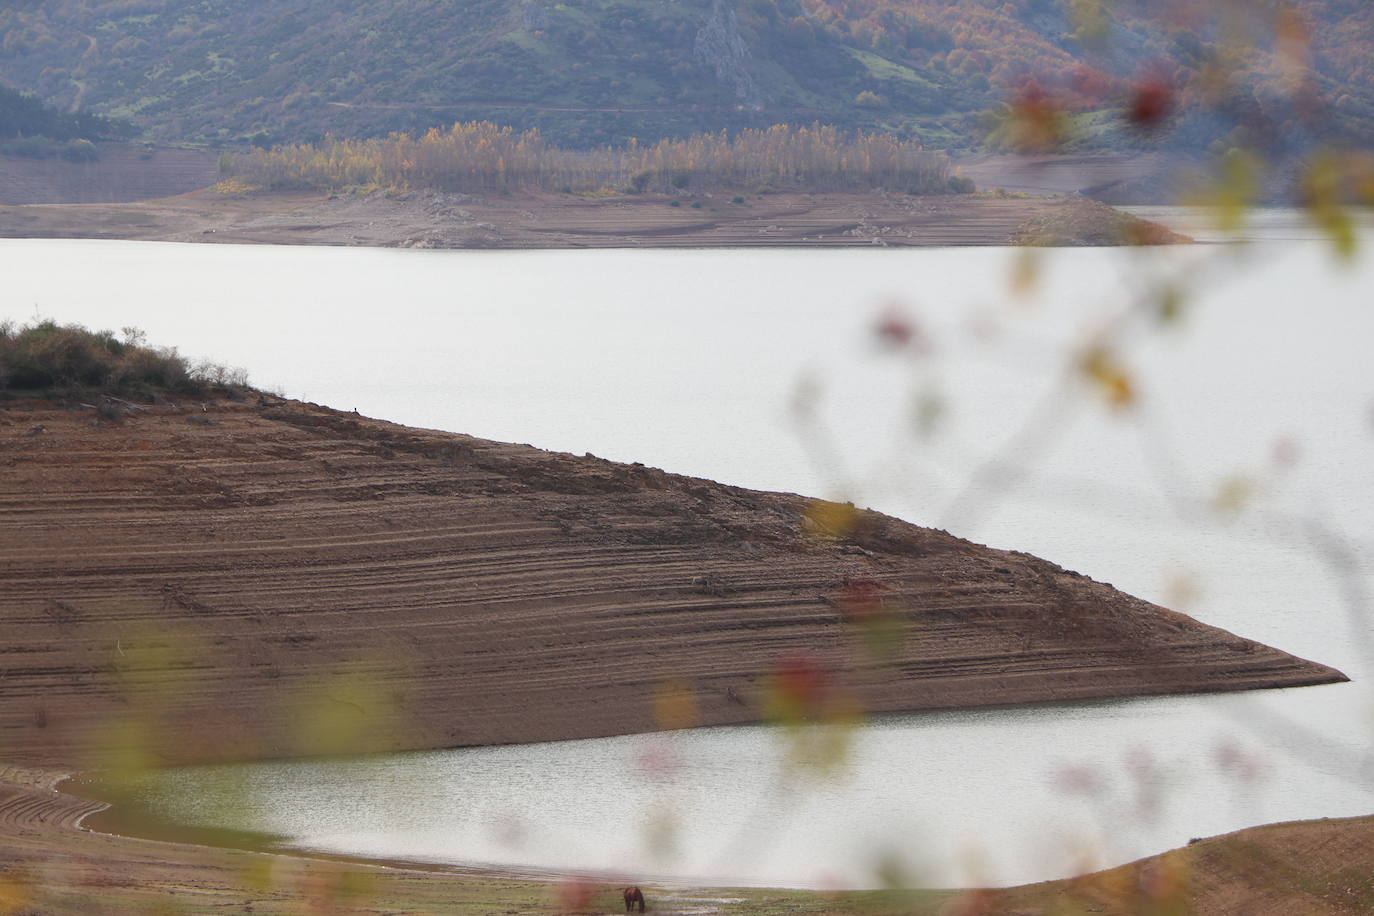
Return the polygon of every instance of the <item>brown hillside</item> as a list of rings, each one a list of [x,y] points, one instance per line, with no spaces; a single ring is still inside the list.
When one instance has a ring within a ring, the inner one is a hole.
[[[803,497],[743,490],[645,468],[390,424],[307,404],[254,397],[162,405],[112,418],[78,406],[16,401],[0,408],[0,622],[0,751],[7,760],[97,768],[131,747],[152,749],[151,762],[288,755],[329,750],[424,748],[608,735],[687,723],[683,702],[652,704],[667,682],[689,683],[705,725],[757,721],[778,659],[792,656],[791,683],[803,703],[839,684],[875,712],[1310,684],[1342,680],[1340,672],[1206,626],[1025,554],[993,550],[870,512],[842,539],[817,532]],[[907,631],[888,657],[868,653],[853,622],[882,603]]]

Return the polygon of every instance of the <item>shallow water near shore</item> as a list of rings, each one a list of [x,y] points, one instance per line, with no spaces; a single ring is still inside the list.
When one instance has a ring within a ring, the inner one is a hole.
[[[414,753],[343,761],[282,761],[223,767],[189,767],[156,774],[133,788],[153,821],[260,830],[288,837],[285,847],[375,858],[599,874],[618,880],[684,881],[727,886],[873,887],[895,870],[905,882],[931,885],[1020,883],[1127,860],[1255,823],[1369,813],[1372,793],[1352,788],[1347,773],[1315,763],[1284,735],[1251,732],[1235,697],[1198,697],[935,713],[885,718],[864,726],[844,767],[829,773],[799,769],[790,761],[786,734],[764,727],[735,727],[557,743]]]
[[[995,546],[1025,550],[1218,626],[1345,670],[1356,683],[1278,692],[940,713],[881,720],[860,732],[849,766],[824,780],[788,769],[778,734],[749,728],[403,755],[357,762],[303,761],[170,771],[146,786],[146,804],[164,819],[282,834],[301,847],[384,857],[661,875],[728,883],[855,886],[876,885],[880,866],[927,884],[1015,883],[1065,875],[1085,865],[1119,862],[1253,823],[1374,811],[1368,556],[1374,548],[1374,386],[1365,351],[1374,334],[1374,258],[1340,266],[1325,244],[1300,241],[1162,251],[1064,250],[1042,256],[1037,293],[1013,296],[1007,279],[1021,253],[1002,249],[906,251],[418,252],[50,241],[0,242],[10,297],[3,317],[136,326],[192,355],[246,367],[255,384],[375,417],[650,465],[739,485],[844,498]],[[1073,353],[1161,275],[1201,286],[1172,325],[1143,322],[1123,354],[1141,397],[1135,411],[1113,413],[1090,390],[1063,381]],[[923,347],[891,353],[872,329],[892,309],[917,328]],[[936,404],[942,420],[927,437],[913,420]]]

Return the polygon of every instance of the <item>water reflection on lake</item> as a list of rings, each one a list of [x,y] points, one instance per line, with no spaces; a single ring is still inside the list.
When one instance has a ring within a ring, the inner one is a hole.
[[[1018,882],[1069,873],[1088,852],[1115,862],[1256,822],[1371,812],[1370,620],[1349,613],[1371,584],[1367,560],[1374,545],[1374,384],[1365,353],[1374,335],[1374,259],[1341,268],[1318,242],[1253,245],[1236,259],[1216,245],[1168,252],[1058,251],[1045,258],[1037,295],[1010,296],[1006,277],[1017,253],[1001,249],[904,251],[416,252],[38,241],[0,242],[12,319],[42,315],[101,327],[135,325],[191,354],[246,367],[255,383],[372,416],[651,465],[746,486],[839,496],[997,546],[1026,550],[1227,629],[1345,669],[1358,683],[1251,695],[936,714],[883,721],[865,730],[842,780],[798,784],[782,779],[778,738],[767,730],[739,729],[397,756],[364,764],[272,763],[245,769],[247,808],[227,814],[199,769],[167,775],[150,799],[167,816],[280,832],[307,846],[393,856],[732,878],[756,883],[871,884],[875,863],[895,858],[933,883]],[[1141,392],[1140,410],[1115,416],[1086,393],[1059,393],[1065,362],[1109,316],[1148,289],[1157,272],[1202,285],[1174,326],[1141,328],[1125,356]],[[875,316],[894,304],[918,322],[930,348],[914,360],[882,351],[871,332]],[[911,418],[922,394],[945,406],[937,436],[921,439]],[[1242,512],[1217,515],[1209,502],[1231,486],[1256,494]],[[790,407],[801,389],[815,394],[815,422],[800,436]],[[1015,436],[1030,415],[1051,419],[1044,440]],[[1005,459],[997,474],[982,463],[993,454]]]
[[[381,857],[503,866],[520,870],[588,870],[628,876],[664,876],[722,884],[873,886],[880,867],[897,862],[909,879],[932,884],[1021,882],[1073,873],[1084,866],[1119,862],[1254,823],[1370,812],[1371,796],[1339,775],[1275,751],[1273,736],[1254,736],[1229,715],[1230,698],[1204,697],[940,713],[884,719],[861,730],[849,764],[830,775],[795,768],[785,734],[766,728],[734,727],[572,742],[406,754],[354,761],[297,761],[173,770],[145,783],[142,793],[154,815],[172,822],[266,831],[305,848]]]

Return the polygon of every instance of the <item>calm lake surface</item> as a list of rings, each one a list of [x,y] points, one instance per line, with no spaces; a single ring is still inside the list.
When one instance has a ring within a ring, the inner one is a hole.
[[[788,769],[785,742],[768,729],[734,728],[556,744],[412,754],[359,762],[294,762],[171,771],[145,787],[148,807],[174,821],[275,832],[301,848],[539,870],[576,869],[754,884],[874,886],[881,866],[928,884],[1021,883],[1133,858],[1263,821],[1374,813],[1374,625],[1369,618],[1374,526],[1374,251],[1346,266],[1284,214],[1269,214],[1249,246],[1206,245],[1171,251],[1060,250],[1037,259],[1033,291],[1016,296],[1008,283],[1022,254],[1013,250],[440,252],[63,241],[0,241],[6,295],[0,317],[139,327],[190,355],[244,367],[257,386],[399,422],[646,464],[748,487],[839,497],[999,547],[1025,550],[1235,632],[1341,668],[1355,683],[1287,691],[923,715],[880,720],[860,732],[847,767],[830,778]],[[1120,356],[1139,398],[1133,411],[1113,412],[1069,371],[1075,352],[1163,282],[1187,288],[1177,322],[1137,321]],[[889,313],[917,326],[920,353],[886,350],[873,329]]]

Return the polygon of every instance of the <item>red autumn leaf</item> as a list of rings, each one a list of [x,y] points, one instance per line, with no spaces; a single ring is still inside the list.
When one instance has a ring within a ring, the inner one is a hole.
[[[900,347],[904,346],[910,342],[915,332],[914,326],[905,315],[894,309],[890,309],[880,317],[875,327],[876,334],[882,342]]]
[[[1157,129],[1172,111],[1174,103],[1174,90],[1167,80],[1161,77],[1147,77],[1136,82],[1132,89],[1126,112],[1126,118],[1136,129],[1150,131]]]
[[[874,580],[862,578],[849,578],[839,587],[838,604],[845,617],[854,622],[861,622],[873,618],[881,609],[885,586]]]
[[[827,675],[825,669],[809,652],[792,652],[780,658],[773,669],[779,695],[789,703],[803,709],[813,709],[817,707],[827,688]]]
[[[589,910],[595,887],[591,883],[581,878],[573,877],[562,880],[557,888],[557,897],[560,908],[563,912],[581,912]]]
[[[873,331],[880,344],[891,349],[908,349],[917,354],[928,354],[932,349],[931,342],[919,323],[901,303],[893,302],[887,306],[879,316],[873,326]]]
[[[1015,129],[1015,142],[1021,152],[1043,152],[1057,148],[1063,139],[1064,128],[1062,106],[1058,100],[1042,88],[1038,82],[1032,79],[1021,87],[1010,106]]]

